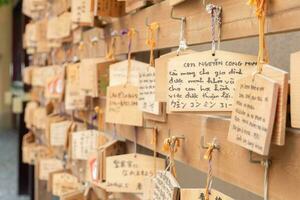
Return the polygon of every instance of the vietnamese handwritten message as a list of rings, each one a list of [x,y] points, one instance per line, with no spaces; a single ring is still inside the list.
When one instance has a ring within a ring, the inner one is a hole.
[[[185,56],[171,58],[168,65],[168,105],[169,111],[231,111],[233,103],[233,96],[235,80],[246,74],[250,74],[253,70],[253,68],[257,63],[255,57],[232,53],[230,52],[223,52],[219,51],[215,56],[211,56],[211,52],[198,53]]]

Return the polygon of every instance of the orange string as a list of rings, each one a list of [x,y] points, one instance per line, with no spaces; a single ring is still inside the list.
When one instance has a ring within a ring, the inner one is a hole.
[[[154,49],[156,46],[155,36],[155,32],[158,30],[159,26],[160,25],[156,22],[153,23],[148,26],[148,28],[146,44],[150,49],[150,66],[153,66],[154,68]]]
[[[258,17],[259,23],[259,44],[258,63],[258,67],[257,69],[259,73],[261,73],[263,64],[268,63],[269,61],[269,57],[266,45],[265,35],[264,30],[265,30],[265,26],[267,7],[267,0],[249,0],[248,3],[249,5],[256,6],[256,16]]]

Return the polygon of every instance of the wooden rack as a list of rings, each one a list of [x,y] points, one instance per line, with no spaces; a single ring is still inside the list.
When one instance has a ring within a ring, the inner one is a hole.
[[[202,171],[207,171],[207,163],[202,158],[206,150],[201,149],[200,142],[201,135],[205,135],[205,141],[210,142],[215,136],[218,140],[222,150],[215,152],[214,159],[214,175],[219,178],[225,181],[261,196],[263,195],[263,180],[264,168],[260,165],[256,165],[249,162],[249,151],[227,141],[227,136],[229,125],[229,118],[219,116],[211,114],[201,114],[182,113],[168,115],[167,123],[147,123],[147,127],[158,126],[159,131],[158,138],[158,149],[161,150],[164,138],[168,137],[168,129],[174,136],[185,135],[185,139],[178,153],[176,153],[176,159]],[[298,188],[300,184],[300,159],[297,159],[300,148],[300,131],[295,129],[287,128],[286,145],[282,147],[273,145],[271,148],[271,153],[272,165],[270,169],[270,199],[297,199],[299,193]],[[147,28],[144,21],[147,17],[149,22],[158,22],[160,26],[158,37],[157,49],[168,48],[178,46],[179,40],[179,36],[180,22],[170,18],[171,8],[168,0],[139,11],[134,14],[123,17],[114,21],[106,30],[118,30],[133,27],[137,30],[137,35],[133,41],[132,51],[136,53],[149,50],[145,44]],[[257,19],[255,15],[255,11],[248,6],[245,1],[237,0],[224,0],[220,1],[214,0],[210,2],[221,5],[223,10],[222,35],[222,41],[242,38],[256,36],[258,32]],[[185,16],[187,19],[186,38],[189,45],[205,43],[211,41],[210,24],[210,17],[205,10],[201,0],[187,0],[186,2],[174,7],[174,16]],[[269,34],[292,31],[300,29],[300,5],[300,1],[292,0],[271,0],[269,7],[269,12],[266,24],[266,33]],[[151,129],[138,128],[138,134],[137,143],[152,150],[152,138]],[[134,142],[135,137],[134,127],[117,125],[117,133],[122,136]],[[127,41],[126,37],[119,37],[116,43],[116,54],[123,54],[127,53]],[[113,128],[113,125],[106,124],[106,131],[111,132]],[[101,99],[101,106],[104,110],[105,104],[105,99]]]
[[[225,181],[261,196],[263,195],[263,181],[264,169],[261,165],[257,165],[250,162],[249,151],[228,141],[227,140],[230,118],[211,114],[201,114],[181,113],[168,115],[167,123],[158,123],[150,122],[146,124],[146,128],[138,128],[137,143],[149,149],[153,149],[152,138],[152,130],[148,128],[157,126],[159,131],[157,140],[159,153],[165,154],[161,151],[164,139],[169,136],[169,129],[171,135],[178,136],[184,135],[185,137],[179,150],[175,155],[175,159],[202,171],[207,171],[207,162],[203,158],[204,154],[206,150],[201,148],[201,136],[203,135],[206,142],[211,142],[214,137],[216,137],[221,148],[219,152],[217,150],[214,154],[214,176],[215,176]],[[286,146],[280,146],[272,145],[270,155],[272,162],[270,173],[269,187],[270,199],[297,199],[298,193],[298,187],[300,184],[300,159],[297,159],[300,148],[300,130],[288,128],[286,138]],[[131,141],[135,141],[135,128],[131,126],[116,125],[117,136],[121,136]],[[111,133],[113,132],[114,128],[112,124],[106,124],[105,131]],[[104,109],[105,105],[105,99],[101,99],[101,108]]]
[[[179,40],[180,22],[171,18],[170,15],[172,7],[169,4],[169,0],[167,0],[160,3],[139,11],[137,13],[123,17],[114,21],[108,30],[120,30],[132,27],[136,29],[137,34],[133,41],[132,50],[134,52],[148,51],[149,49],[145,44],[147,29],[144,19],[148,18],[149,23],[154,22],[158,22],[160,26],[157,45],[156,49],[168,48],[178,46]],[[258,35],[258,26],[257,19],[255,15],[255,10],[250,8],[247,4],[245,0],[214,0],[206,1],[222,6],[223,11],[222,22],[222,41],[250,37]],[[185,2],[174,7],[174,16],[180,17],[185,16],[187,21],[186,34],[186,39],[189,45],[201,44],[211,41],[210,16],[206,11],[201,0],[186,0]],[[266,22],[266,34],[291,31],[300,29],[300,20],[296,20],[300,18],[300,2],[296,0],[271,0],[268,8],[269,12]],[[127,54],[127,44],[126,37],[122,38],[118,38],[116,44],[116,54]]]
[[[167,123],[163,123],[147,121],[146,126],[151,127],[157,126],[159,131],[158,136],[158,149],[162,150],[163,140],[170,134],[176,136],[184,135],[185,139],[175,157],[175,159],[202,171],[207,171],[207,161],[202,159],[206,150],[201,148],[201,136],[203,135],[206,142],[210,142],[215,136],[222,148],[214,153],[214,176],[232,184],[259,195],[263,196],[263,182],[264,168],[260,165],[252,164],[249,160],[249,151],[227,141],[227,136],[230,118],[209,113],[181,113],[177,114],[168,114]],[[284,147],[272,145],[270,154],[272,162],[270,170],[269,191],[271,200],[284,200],[299,199],[300,173],[300,159],[298,159],[300,150],[300,130],[287,128],[286,143]],[[133,40],[132,51],[137,53],[149,50],[145,43],[147,27],[144,22],[147,17],[149,22],[158,22],[160,26],[156,49],[172,48],[178,46],[180,23],[170,18],[171,8],[168,0],[160,3],[113,21],[111,25],[106,28],[106,32],[134,27],[138,31]],[[222,36],[222,41],[256,36],[258,32],[258,26],[255,11],[246,4],[246,0],[213,0],[209,2],[222,6],[223,11]],[[189,45],[203,44],[211,41],[210,17],[205,10],[201,0],[187,0],[174,8],[174,16],[180,17],[185,16],[187,20],[186,38]],[[266,34],[300,30],[300,0],[271,0],[269,8],[269,12],[266,23]],[[152,129],[142,127],[137,129],[137,143],[152,150]],[[116,125],[117,134],[131,141],[135,141],[135,128],[131,126]],[[127,54],[128,42],[126,37],[118,37],[116,41],[116,55]],[[105,131],[112,132],[114,128],[112,124],[105,124]],[[105,111],[105,98],[100,98],[100,107]]]

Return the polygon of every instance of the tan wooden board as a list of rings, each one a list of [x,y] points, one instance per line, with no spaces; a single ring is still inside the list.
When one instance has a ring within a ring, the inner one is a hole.
[[[102,182],[106,180],[106,158],[110,156],[113,156],[123,154],[126,152],[126,146],[124,142],[119,141],[115,140],[111,140],[104,145],[99,148],[99,163],[100,169],[99,178],[99,182]]]
[[[168,82],[167,78],[168,66],[168,62],[170,58],[178,56],[177,55],[177,51],[173,51],[173,52],[168,53],[159,57],[160,58],[155,59],[155,85],[156,83],[155,90],[155,97],[157,101],[163,102],[167,102],[167,94],[168,88],[167,86]],[[191,50],[187,50],[183,52],[179,55],[184,55],[197,52]]]
[[[85,130],[83,131],[77,131],[72,133],[72,142],[71,140],[72,148],[72,159],[77,160],[87,160],[90,153],[91,153],[98,148],[99,141],[98,140],[100,134],[101,133],[95,130]]]
[[[72,122],[70,121],[64,121],[60,122],[52,123],[50,125],[50,145],[55,146],[65,146],[66,143],[68,138],[68,130],[70,127]]]
[[[118,17],[122,16],[125,12],[125,2],[123,2],[116,0],[94,0],[92,4],[93,4],[93,6],[94,14],[100,17]]]
[[[218,116],[195,113],[190,113],[178,114],[174,113],[168,115],[168,123],[150,123],[146,126],[156,125],[159,131],[157,140],[158,142],[157,148],[159,152],[163,154],[162,149],[164,139],[169,136],[169,129],[171,135],[184,135],[185,139],[182,143],[178,151],[175,155],[175,159],[187,164],[203,172],[207,172],[207,161],[201,159],[206,151],[201,149],[199,145],[201,135],[205,135],[205,141],[210,142],[215,136],[222,149],[218,153],[214,154],[214,176],[253,193],[263,196],[263,182],[264,168],[260,165],[256,165],[249,162],[249,151],[237,145],[234,145],[226,139],[229,127],[229,119]],[[270,156],[273,161],[270,171],[270,197],[281,200],[297,198],[297,194],[298,188],[295,186],[300,184],[299,178],[298,180],[300,161],[291,156],[300,150],[300,146],[296,145],[300,143],[300,132],[295,130],[287,129],[286,140],[286,146],[280,146],[272,145],[270,151]],[[137,137],[137,143],[152,150],[153,146],[149,141],[152,141],[152,129],[137,129],[139,135],[143,135],[143,137]],[[120,135],[132,141],[135,140],[134,128],[129,126],[117,125],[116,132]],[[107,126],[107,131],[114,131],[113,126]],[[289,184],[282,184],[282,180],[286,180]],[[194,152],[190,155],[188,152]]]
[[[100,168],[99,164],[100,164],[99,160],[100,160],[99,152],[97,149],[89,154],[88,159],[86,165],[86,175],[85,180],[90,183],[97,182],[99,179],[100,172]]]
[[[83,109],[85,106],[85,97],[80,94],[80,87],[79,70],[80,66],[77,62],[76,64],[70,64],[68,65],[66,70],[67,78],[66,77],[65,105],[66,110]]]
[[[149,22],[157,21],[160,25],[160,32],[158,36],[156,48],[159,49],[170,47],[174,47],[178,45],[179,31],[178,21],[171,19],[170,16],[172,6],[169,5],[170,0],[167,0],[147,8],[140,11],[134,15],[125,16],[117,20],[112,23],[112,30],[121,30],[128,27],[128,23],[131,27],[135,27],[139,36],[134,38],[132,48],[133,52],[147,51],[149,47],[145,46],[146,34],[145,18],[148,17]],[[222,20],[222,40],[236,39],[241,38],[258,35],[258,29],[257,18],[255,14],[255,10],[249,6],[243,1],[238,1],[232,4],[232,0],[224,0],[216,3],[220,6],[222,6],[223,13]],[[175,7],[174,16],[187,16],[187,22],[186,39],[189,44],[197,44],[209,42],[211,41],[210,16],[203,6],[202,1],[196,0],[189,0],[189,2],[181,4]],[[300,20],[293,20],[300,17],[299,7],[300,2],[292,0],[287,1],[275,0],[268,6],[270,11],[266,23],[266,34],[300,29]],[[116,44],[116,54],[127,54],[127,45],[128,43],[126,37],[118,38]],[[174,31],[174,27],[178,27],[178,31]]]
[[[111,87],[111,86],[107,88],[107,97],[106,114],[105,119],[107,123],[122,124],[127,125],[138,126],[142,126],[143,122],[143,118],[142,113],[139,109],[138,106],[138,88],[134,86],[130,85],[121,85],[119,86],[115,86]]]
[[[161,111],[160,109],[160,114],[158,115],[153,114],[145,112],[144,111],[143,115],[144,120],[150,120],[160,122],[166,122],[167,120],[166,105],[166,103],[160,102],[161,106],[160,107]]]
[[[126,13],[130,13],[128,12],[134,11],[145,6],[147,2],[144,0],[126,0],[125,9]]]
[[[44,95],[47,100],[55,100],[62,101],[64,92],[65,84],[65,67],[63,66],[58,66],[56,67],[55,68],[55,74],[53,74],[53,76],[44,77],[46,78],[44,90]]]
[[[170,0],[169,2],[171,6],[174,6],[181,3],[185,1],[186,0]]]
[[[180,189],[179,191],[180,186],[179,184],[173,175],[168,171],[158,171],[156,174],[156,175],[153,180],[153,186],[152,184],[153,189],[149,189],[154,193],[151,195],[153,200],[179,200],[180,198]]]
[[[83,32],[83,36],[82,57],[85,58],[97,58],[104,57],[106,53],[107,46],[104,39],[104,29],[95,27],[93,28],[92,28]]]
[[[33,114],[35,109],[38,108],[38,103],[35,101],[29,101],[31,102],[27,102],[25,109],[24,120],[26,124],[27,129],[28,128],[31,128],[33,125]]]
[[[168,92],[167,111],[171,112],[202,111],[232,111],[233,101],[234,85],[236,80],[241,77],[253,73],[255,69],[257,61],[256,56],[249,55],[225,51],[217,51],[213,56],[211,50],[207,51],[175,57],[169,59],[167,81],[168,79]]]
[[[48,180],[50,173],[56,171],[63,169],[63,165],[62,161],[57,159],[51,158],[47,159],[42,159],[39,161],[39,165],[38,167],[39,171],[38,175],[39,174],[38,178],[41,180]]]
[[[82,59],[80,65],[79,75],[80,89],[82,91],[82,95],[94,97],[105,96],[106,92],[106,87],[108,86],[109,78],[109,65],[114,62],[113,60],[109,60],[104,58],[99,58],[95,59]]]
[[[93,14],[90,10],[91,6],[91,1],[79,0],[75,0],[77,1],[72,1],[71,6],[71,19],[73,23],[77,23],[81,25],[83,25],[92,26],[94,23],[94,18]]]
[[[64,38],[70,36],[71,32],[71,14],[70,12],[66,12],[58,16],[53,16],[51,19],[50,17],[47,26],[47,39],[52,40],[56,40]]]
[[[272,143],[275,144],[280,145],[284,145],[285,143],[286,122],[287,110],[288,88],[288,72],[286,72],[275,67],[268,65],[264,65],[263,69],[262,74],[274,80],[279,86],[278,100],[277,105],[275,118],[274,129],[273,128]]]
[[[265,76],[258,74],[254,76],[250,75],[246,77],[241,78],[236,81],[236,89],[234,95],[234,104],[228,136],[228,140],[252,151],[262,155],[268,155],[269,153],[270,144],[273,131],[278,94],[279,87],[277,83],[271,79],[265,77]]]
[[[111,65],[110,64],[109,77],[109,85],[112,86],[127,84],[131,84],[135,86],[138,86],[139,84],[139,74],[147,68],[149,64],[142,62],[134,60],[131,60],[131,66],[128,79],[127,81],[128,67],[128,60],[125,60]]]
[[[77,177],[69,173],[63,172],[59,173],[54,173],[52,176],[52,194],[56,196],[62,196],[65,194],[66,194],[80,190],[81,186],[80,182],[79,182]]]
[[[180,191],[180,199],[183,200],[205,200],[205,189],[191,189],[181,188]],[[209,199],[216,200],[233,200],[233,198],[231,198],[228,196],[220,192],[213,189],[210,192],[212,193],[209,195]]]
[[[290,77],[290,87],[291,107],[291,126],[295,128],[300,128],[300,70],[299,72],[300,66],[300,52],[296,52],[291,55]]]
[[[37,33],[36,38],[37,36],[36,52],[39,53],[46,53],[50,51],[50,50],[47,39],[47,28],[48,20],[46,19],[41,19],[43,20],[39,20],[36,24]]]
[[[155,68],[150,66],[147,66],[147,67],[144,71],[140,72],[139,77],[138,99],[138,105],[140,110],[144,112],[156,115],[160,115],[161,113],[161,103],[155,100]]]
[[[85,200],[85,199],[84,195],[82,191],[75,191],[77,192],[73,192],[69,194],[66,194],[60,197],[61,200]]]
[[[141,154],[123,154],[125,155],[112,156],[106,158],[106,187],[107,191],[112,192],[137,193],[141,193],[143,190],[143,179],[150,177],[154,177],[155,174],[154,169],[154,157]],[[156,158],[156,169],[161,170],[165,169],[165,160],[160,158]]]

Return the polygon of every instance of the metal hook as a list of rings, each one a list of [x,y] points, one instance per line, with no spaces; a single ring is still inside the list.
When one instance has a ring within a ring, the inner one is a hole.
[[[264,166],[267,162],[269,165],[273,162],[268,158],[266,158],[266,157],[261,160],[254,159],[253,156],[253,152],[251,151],[249,151],[249,159],[250,163],[256,164],[260,164]]]
[[[205,141],[205,139],[203,135],[202,134],[201,139],[200,144],[201,142],[201,148],[204,149],[208,149],[209,147]],[[213,143],[213,149],[220,150],[220,146],[221,145],[217,144],[217,138],[213,138],[212,145]]]
[[[253,156],[253,152],[251,151],[249,151],[249,159],[250,163],[256,164],[260,164],[261,165],[265,168],[264,179],[264,200],[268,200],[269,185],[268,180],[269,182],[269,168],[272,163],[271,159],[267,157],[265,157],[261,160],[254,159]]]
[[[171,11],[170,17],[175,20],[179,20],[181,21],[180,32],[180,37],[179,46],[177,50],[177,55],[179,55],[179,54],[182,50],[186,50],[188,48],[185,37],[185,29],[186,21],[186,17],[175,17],[173,13],[174,13],[174,8],[172,8]]]
[[[185,21],[186,19],[186,17],[175,17],[174,14],[174,7],[172,7],[170,15],[171,18],[175,20]]]

